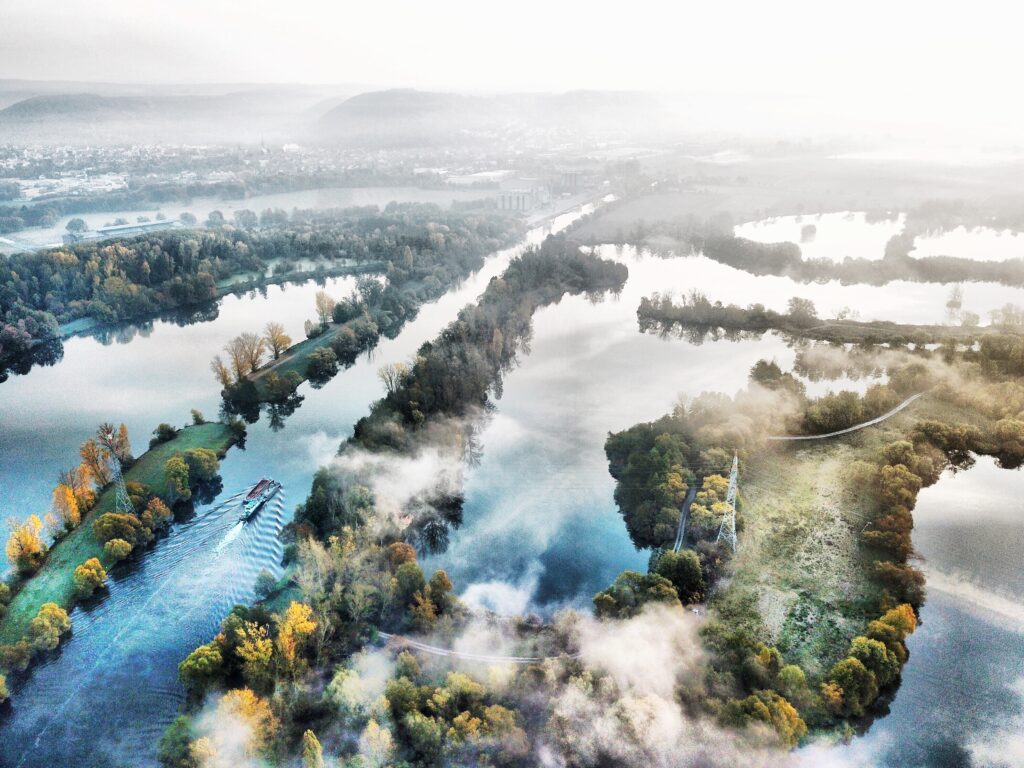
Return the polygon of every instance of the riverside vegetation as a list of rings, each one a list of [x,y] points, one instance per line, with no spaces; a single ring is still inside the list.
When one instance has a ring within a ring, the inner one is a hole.
[[[42,520],[34,514],[22,521],[11,519],[6,552],[14,573],[10,581],[0,583],[0,670],[8,674],[25,672],[34,659],[57,648],[63,635],[71,629],[70,609],[105,587],[108,569],[154,542],[172,521],[174,506],[188,503],[196,492],[205,497],[217,489],[219,462],[230,446],[245,439],[242,423],[209,423],[195,410],[192,424],[180,429],[162,423],[155,431],[148,451],[134,459],[125,426],[100,425],[96,437],[83,442],[80,451],[81,463],[61,474],[53,493],[52,507]],[[116,511],[112,464],[120,463],[132,511]]]

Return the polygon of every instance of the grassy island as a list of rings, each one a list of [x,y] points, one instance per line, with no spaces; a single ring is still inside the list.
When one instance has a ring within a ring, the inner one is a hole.
[[[117,560],[107,553],[94,533],[93,524],[101,516],[115,509],[115,488],[108,484],[98,495],[94,506],[81,519],[80,523],[50,548],[39,569],[21,584],[0,621],[0,645],[14,644],[25,636],[32,621],[44,604],[52,603],[69,611],[76,598],[75,571],[78,566],[92,558],[97,558],[104,567],[111,568]],[[154,498],[173,500],[174,496],[165,476],[165,466],[171,458],[193,449],[206,449],[221,458],[239,438],[229,425],[216,422],[191,425],[183,428],[167,441],[156,444],[136,459],[124,473],[125,482],[145,487]]]

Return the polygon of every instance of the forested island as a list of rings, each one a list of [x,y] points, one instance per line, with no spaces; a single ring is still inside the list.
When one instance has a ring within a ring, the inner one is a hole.
[[[628,574],[595,601],[600,611],[615,612],[641,601],[662,599],[671,582],[685,601],[707,603],[708,619],[701,628],[701,639],[710,656],[707,704],[732,725],[761,720],[775,728],[783,740],[796,744],[807,732],[847,731],[880,710],[899,684],[901,666],[907,661],[906,636],[914,630],[925,595],[923,575],[911,564],[913,511],[919,489],[935,483],[946,467],[969,467],[975,455],[995,456],[1001,467],[1016,468],[1024,461],[1024,383],[1019,358],[1024,342],[1020,335],[987,335],[976,346],[944,347],[938,351],[862,349],[861,355],[875,358],[887,381],[869,386],[865,394],[842,392],[809,399],[800,380],[765,359],[752,368],[749,387],[734,398],[709,393],[680,406],[662,419],[609,436],[606,448],[620,510],[636,546],[655,548],[649,574]],[[919,393],[928,393],[911,407],[874,426],[843,437],[808,443],[769,442],[776,435],[825,433],[860,423]],[[740,458],[737,552],[720,540],[729,466],[734,450]],[[699,489],[688,511],[684,550],[671,552],[689,488]]]
[[[427,295],[477,264],[485,253],[509,244],[522,235],[522,225],[517,219],[499,214],[445,211],[434,205],[393,203],[383,210],[361,208],[317,211],[270,212],[231,224],[222,219],[204,230],[166,231],[121,240],[80,244],[47,251],[0,256],[0,363],[12,361],[38,344],[59,337],[60,325],[84,318],[102,324],[147,317],[172,308],[202,304],[218,297],[222,291],[252,287],[266,281],[308,277],[295,267],[300,260],[315,260],[323,274],[340,268],[346,271],[382,271],[395,287],[414,280]],[[255,275],[245,286],[228,286],[225,281],[239,275]]]

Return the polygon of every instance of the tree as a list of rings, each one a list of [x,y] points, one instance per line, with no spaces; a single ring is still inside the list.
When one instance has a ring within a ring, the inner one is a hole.
[[[189,212],[182,212],[179,216],[179,220],[183,224],[188,227],[194,227],[197,223],[197,219],[195,215]]]
[[[114,538],[104,543],[104,553],[115,562],[120,561],[128,557],[134,547],[132,543],[124,539]]]
[[[48,651],[56,649],[59,644],[61,636],[71,629],[71,622],[66,611],[53,602],[43,604],[36,616],[29,624],[28,637],[33,648],[40,651]]]
[[[88,230],[88,225],[81,217],[76,217],[69,220],[66,225],[66,231],[73,233],[80,233]]]
[[[289,674],[293,674],[297,668],[298,655],[306,641],[316,628],[316,622],[312,619],[313,613],[311,606],[293,600],[278,624],[278,633],[276,641],[276,646],[284,667]]]
[[[657,602],[679,606],[679,598],[671,583],[659,574],[643,574],[632,571],[624,571],[616,579],[615,583],[594,597],[595,612],[599,618],[629,618],[640,613],[644,605],[650,602]]]
[[[227,389],[235,382],[231,371],[225,364],[220,356],[216,355],[212,360],[210,366],[222,388]]]
[[[4,675],[0,672],[0,705],[4,704],[7,700],[9,698],[9,694],[6,683],[6,679]]]
[[[215,452],[206,448],[189,448],[181,455],[188,468],[188,474],[190,482],[209,482],[215,478],[219,470],[219,461]]]
[[[234,212],[233,215],[234,220],[237,226],[244,229],[252,229],[256,227],[258,222],[257,216],[253,211],[246,209],[242,209]]]
[[[226,220],[222,212],[218,210],[214,210],[209,213],[205,223],[207,227],[214,228],[219,228],[225,226]]]
[[[134,546],[145,538],[142,531],[143,526],[140,520],[134,514],[118,513],[104,513],[93,522],[93,532],[96,540],[104,544],[115,539],[120,539],[128,542]]]
[[[333,350],[326,347],[314,350],[310,355],[307,364],[306,375],[311,381],[318,382],[326,381],[335,375],[338,371],[338,365],[337,356]]]
[[[193,752],[192,747],[193,741],[197,738],[189,716],[179,715],[167,728],[161,738],[159,743],[157,756],[160,763],[165,768],[201,768],[200,762]]]
[[[817,321],[816,309],[812,300],[794,297],[789,300],[787,307],[789,316],[793,320],[803,323],[807,323]]]
[[[740,728],[751,722],[759,721],[770,725],[775,731],[783,745],[789,748],[794,748],[807,733],[806,725],[790,702],[773,691],[759,690],[741,701],[733,700],[726,704],[722,716],[726,723]]]
[[[860,716],[864,714],[865,707],[875,700],[878,694],[878,684],[874,674],[864,666],[860,660],[851,657],[847,657],[833,666],[829,674],[827,682],[834,683],[838,688],[842,696],[839,714],[850,716]]]
[[[244,746],[247,756],[255,757],[268,751],[279,728],[279,723],[272,711],[268,702],[249,689],[245,688],[230,691],[221,698],[217,706],[217,715],[227,721],[231,718],[238,718],[248,726],[248,733]],[[236,733],[218,734],[220,738],[237,739]]]
[[[242,674],[248,685],[258,690],[265,690],[271,688],[273,682],[271,667],[274,646],[266,626],[252,621],[245,621],[235,632],[235,654],[242,662]]]
[[[21,574],[27,574],[34,573],[42,564],[47,552],[47,548],[40,535],[43,526],[38,516],[32,515],[22,524],[13,519],[8,519],[8,525],[10,532],[6,547],[6,555],[11,565]]]
[[[313,730],[306,730],[303,735],[302,744],[302,751],[304,768],[324,768],[325,764],[324,760],[322,747]]]
[[[891,683],[900,675],[900,662],[895,653],[887,648],[885,644],[877,640],[862,636],[852,639],[849,651],[849,656],[858,660],[875,675],[879,688],[883,688]]]
[[[251,332],[244,332],[227,343],[225,349],[237,382],[260,367],[266,346],[263,337]]]
[[[329,325],[333,317],[333,313],[336,302],[331,296],[324,291],[318,291],[315,296],[315,305],[318,318],[322,327]]]
[[[426,584],[423,572],[419,565],[414,562],[406,562],[399,566],[394,574],[397,584],[396,596],[402,605],[409,605],[417,592],[422,592]]]
[[[360,739],[360,750],[368,768],[382,768],[386,765],[390,765],[394,746],[392,735],[389,729],[381,727],[375,719],[371,718],[364,729]]]
[[[437,570],[432,576],[429,582],[428,587],[429,597],[431,601],[437,608],[438,612],[444,613],[450,610],[452,602],[452,593],[454,586],[448,574],[443,570]]]
[[[389,544],[386,550],[386,555],[390,569],[394,571],[403,564],[410,562],[415,563],[417,559],[415,549],[407,543],[399,541]]]
[[[73,576],[75,595],[80,598],[89,597],[95,590],[106,586],[107,574],[98,558],[93,557],[76,567]]]
[[[206,420],[203,414],[200,410],[196,409],[192,409],[191,412],[192,423],[197,426],[205,424]]]
[[[678,594],[680,600],[684,605],[702,601],[704,592],[704,583],[700,561],[696,553],[691,550],[683,550],[679,552],[669,551],[664,552],[658,561],[655,572],[669,580]]]
[[[172,504],[180,500],[190,500],[191,494],[189,468],[184,459],[179,455],[175,455],[165,463],[164,476],[168,501]]]
[[[57,485],[53,492],[52,511],[63,532],[69,532],[79,525],[82,518],[74,492],[68,485],[62,483]]]
[[[215,641],[196,648],[178,665],[178,677],[191,695],[200,697],[221,680],[224,672],[224,661],[220,647]]]
[[[279,359],[281,353],[291,346],[292,342],[291,338],[285,331],[284,326],[280,323],[271,321],[266,324],[264,331],[264,339],[273,356],[274,360]]]
[[[94,439],[90,438],[83,443],[80,449],[80,456],[91,477],[98,487],[102,488],[110,482],[111,478],[108,462],[108,455],[105,449]]]
[[[399,388],[405,380],[409,373],[409,369],[407,365],[403,363],[390,363],[381,367],[378,371],[378,378],[384,384],[388,395],[393,395]]]

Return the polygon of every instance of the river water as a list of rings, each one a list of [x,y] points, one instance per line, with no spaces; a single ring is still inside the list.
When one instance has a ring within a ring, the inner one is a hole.
[[[528,351],[505,379],[502,395],[481,433],[482,459],[467,474],[464,520],[445,552],[428,558],[427,566],[447,568],[466,601],[505,612],[552,613],[563,605],[584,606],[624,568],[645,568],[648,554],[634,550],[615,507],[603,447],[607,433],[662,416],[677,400],[707,391],[733,393],[744,386],[751,366],[760,358],[775,358],[785,370],[793,364],[794,350],[779,336],[702,343],[638,332],[635,312],[641,297],[657,291],[701,290],[713,299],[744,304],[757,301],[780,310],[794,294],[813,299],[823,316],[850,305],[867,317],[941,323],[949,287],[899,283],[879,288],[832,283],[803,285],[784,278],[757,278],[700,257],[667,259],[605,245],[600,253],[628,265],[630,276],[621,294],[596,301],[578,295],[537,311]],[[0,766],[119,763],[131,748],[130,764],[148,764],[156,737],[182,702],[175,666],[194,646],[209,639],[231,603],[249,598],[256,573],[281,559],[276,533],[305,495],[316,467],[328,461],[383,389],[375,374],[381,364],[409,359],[423,341],[432,338],[522,249],[518,246],[491,256],[482,270],[438,301],[421,308],[417,318],[320,389],[302,386],[303,405],[275,431],[265,415],[251,427],[245,450],[232,449],[222,466],[223,492],[174,529],[139,565],[116,572],[108,597],[73,614],[74,634],[59,654],[37,669],[14,694],[14,704],[0,724]],[[0,508],[22,515],[46,508],[57,472],[73,462],[77,446],[104,420],[125,421],[140,453],[147,433],[161,421],[182,424],[193,406],[215,415],[220,397],[207,362],[232,336],[276,318],[298,339],[318,286],[308,282],[223,299],[207,320],[190,324],[156,321],[101,340],[89,336],[67,340],[63,361],[0,384]],[[851,764],[888,763],[886,745],[909,724],[954,722],[957,707],[973,695],[972,713],[1006,724],[1021,652],[1017,630],[997,622],[979,633],[952,587],[950,597],[931,595],[892,714],[854,744]],[[283,482],[285,491],[250,524],[237,527],[237,494],[266,474]],[[983,471],[980,465],[922,493],[914,542],[924,551],[931,494]],[[954,575],[978,554],[959,545],[961,531],[942,539],[956,545],[948,563],[929,553],[929,565]],[[977,285],[964,292],[982,305],[1024,301],[1021,290]],[[1016,573],[1017,551],[1008,545],[983,551],[1007,574]],[[566,226],[578,212],[531,231],[526,242],[539,242],[548,231]],[[917,740],[932,765],[941,765],[946,745]],[[339,297],[351,290],[352,278],[327,280],[326,290]],[[950,655],[959,655],[958,679],[942,669]],[[833,381],[806,382],[814,394],[837,385]],[[31,747],[45,739],[47,760]],[[1019,474],[994,470],[1004,480]],[[977,574],[982,593],[989,584]]]

